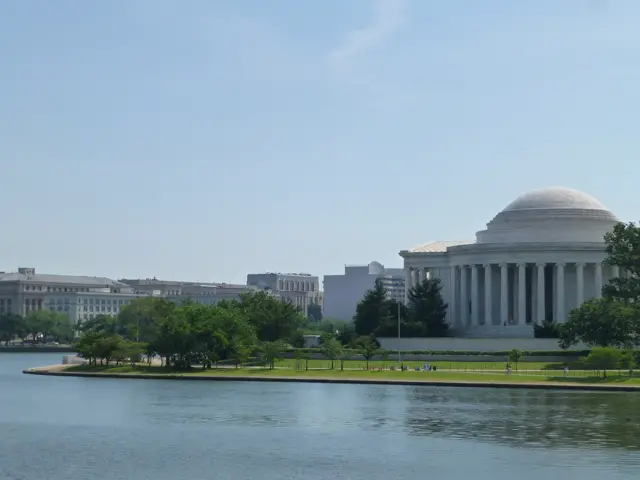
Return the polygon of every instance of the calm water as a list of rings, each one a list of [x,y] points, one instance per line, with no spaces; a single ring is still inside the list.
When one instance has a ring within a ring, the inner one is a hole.
[[[61,354],[0,354],[0,480],[66,480],[71,479],[98,480],[305,479],[407,479],[540,480],[551,478],[590,480],[637,479],[640,475],[640,395],[625,393],[593,393],[417,387],[150,381],[41,377],[21,375],[22,368],[59,363]]]

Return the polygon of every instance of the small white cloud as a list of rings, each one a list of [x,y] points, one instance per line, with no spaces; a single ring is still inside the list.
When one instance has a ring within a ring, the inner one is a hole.
[[[407,0],[375,0],[373,20],[366,27],[349,32],[343,43],[332,50],[327,57],[328,64],[331,68],[338,69],[346,67],[355,59],[369,52],[382,44],[404,23]]]

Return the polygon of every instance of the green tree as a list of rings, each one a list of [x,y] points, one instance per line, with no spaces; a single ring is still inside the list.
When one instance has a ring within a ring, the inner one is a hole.
[[[612,231],[605,234],[606,254],[605,263],[612,266],[617,266],[622,270],[628,272],[626,276],[612,279],[603,289],[603,295],[607,298],[627,303],[640,301],[640,225],[631,222],[626,224],[622,223],[617,224]]]
[[[289,301],[283,301],[263,291],[242,294],[239,302],[222,302],[222,308],[239,309],[253,326],[260,341],[271,342],[290,339],[297,330],[304,324],[305,320],[300,310]]]
[[[374,287],[366,292],[363,299],[357,305],[354,320],[355,332],[360,336],[374,334],[380,325],[385,325],[391,322],[391,318],[387,296],[387,291],[380,279],[376,279]]]
[[[369,362],[374,355],[379,351],[380,345],[378,341],[372,336],[369,335],[359,336],[355,343],[355,346],[361,355],[365,358],[366,362],[366,370],[369,370]]]
[[[154,350],[160,357],[164,359],[164,364],[167,368],[186,369],[191,368],[192,354],[195,349],[196,343],[191,326],[189,317],[184,308],[176,308],[165,318],[161,318],[157,327],[157,332],[150,344]]]
[[[96,332],[87,332],[79,338],[75,345],[75,348],[79,356],[88,360],[90,365],[95,365],[98,360],[108,366],[121,344],[123,340],[119,335],[105,332],[100,333]]]
[[[608,347],[627,347],[637,344],[638,321],[640,317],[638,307],[632,304],[627,304],[608,298],[586,300],[580,307],[574,309],[570,312],[568,321],[560,326],[560,338],[559,345],[564,349],[581,342],[589,346]]]
[[[339,341],[334,338],[329,338],[323,342],[322,347],[322,351],[325,356],[331,361],[331,369],[334,370],[334,362],[340,355],[342,350],[342,346]]]
[[[340,370],[344,372],[344,362],[350,358],[353,354],[353,352],[345,347],[344,345],[341,345],[341,349],[338,357],[340,362]]]
[[[90,332],[120,334],[126,335],[126,332],[119,326],[118,317],[109,315],[99,314],[94,317],[80,323],[76,325],[76,329],[80,334]]]
[[[189,337],[188,344],[191,349],[190,362],[199,363],[203,369],[211,368],[216,363],[222,359],[229,346],[231,339],[228,335],[226,325],[228,318],[221,310],[210,306],[188,302],[177,309],[182,311],[186,317],[186,320],[189,326]]]
[[[263,342],[260,348],[261,357],[269,367],[272,371],[275,367],[275,364],[282,356],[284,349],[284,345],[280,342],[277,341],[273,342]]]
[[[258,341],[256,333],[254,328],[246,317],[242,315],[242,312],[225,309],[220,309],[220,314],[224,316],[223,328],[226,336],[231,340],[227,349],[223,354],[222,359],[230,359],[234,361],[236,367],[248,361],[251,356],[257,349]]]
[[[586,359],[586,364],[594,370],[598,371],[602,370],[606,377],[606,370],[620,367],[624,359],[624,352],[618,348],[608,347],[594,347]]]
[[[121,340],[112,355],[117,364],[123,363],[128,360],[131,365],[135,367],[135,364],[140,362],[147,346],[146,344],[125,340]]]
[[[407,307],[402,303],[397,302],[394,298],[387,300],[388,315],[383,320],[374,333],[378,337],[393,337],[397,336],[398,322],[398,314],[400,317],[400,323],[401,333],[403,337],[417,337],[424,336],[422,325],[412,325],[411,326]]]
[[[509,361],[515,363],[516,371],[518,370],[518,363],[524,356],[524,352],[518,349],[512,349],[509,353],[508,355]]]
[[[95,365],[97,360],[97,354],[96,343],[102,334],[94,331],[88,331],[80,336],[74,345],[76,351],[78,356],[87,360],[90,365]]]
[[[0,315],[0,342],[5,342],[6,345],[17,337],[23,337],[25,334],[25,327],[21,317],[18,315],[10,313],[5,313]]]
[[[137,341],[149,342],[157,332],[157,329],[160,322],[168,317],[174,309],[179,308],[176,304],[165,298],[149,297],[135,299],[121,310],[117,319],[117,324],[120,326],[118,332],[119,333]]]
[[[321,322],[323,318],[322,312],[322,308],[320,304],[313,302],[308,306],[308,312],[307,310],[308,316],[310,321],[317,323]]]
[[[628,369],[629,374],[630,378],[633,374],[633,370],[636,366],[637,362],[636,353],[633,349],[625,349],[622,353],[621,360],[620,362],[623,367]]]
[[[440,279],[427,279],[411,288],[408,295],[408,310],[410,323],[420,325],[424,335],[430,337],[442,337],[447,336],[449,327],[448,323],[446,322],[447,304],[443,299],[441,292],[442,286]]]
[[[84,356],[109,361],[114,358],[119,363],[127,359],[137,363],[143,351],[149,360],[158,355],[166,368],[188,369],[197,364],[207,369],[220,360],[232,359],[238,365],[247,361],[257,348],[257,339],[255,330],[249,320],[249,316],[239,301],[222,305],[204,305],[188,302],[178,306],[169,306],[161,302],[141,302],[132,304],[131,309],[124,312],[123,316],[118,318],[106,317],[95,318],[80,325],[80,337],[76,343],[79,352]],[[114,351],[105,356],[106,342],[117,338],[119,341]],[[136,342],[139,337],[145,338],[145,342]]]
[[[44,341],[49,336],[59,339],[64,339],[69,340],[72,336],[72,326],[67,315],[63,313],[50,310],[36,310],[31,312],[24,317],[24,327],[36,344],[40,340]]]

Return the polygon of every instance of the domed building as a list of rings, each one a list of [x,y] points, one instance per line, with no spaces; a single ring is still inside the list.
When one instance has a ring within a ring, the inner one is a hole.
[[[533,324],[547,320],[559,323],[565,322],[569,311],[589,298],[600,296],[602,287],[610,278],[619,276],[618,268],[603,265],[605,254],[604,236],[620,220],[595,198],[574,189],[554,187],[528,192],[513,201],[490,221],[484,230],[477,232],[475,241],[445,241],[431,242],[399,253],[403,257],[407,290],[425,278],[440,278],[443,286],[442,293],[448,305],[448,321],[459,335],[470,337],[533,337]]]

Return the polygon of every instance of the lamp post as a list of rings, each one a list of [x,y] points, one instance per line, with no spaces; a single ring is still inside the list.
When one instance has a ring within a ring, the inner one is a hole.
[[[399,301],[398,303],[397,322],[397,351],[398,363],[401,363],[400,342],[401,338],[400,323],[401,325],[400,318],[401,305]]]

